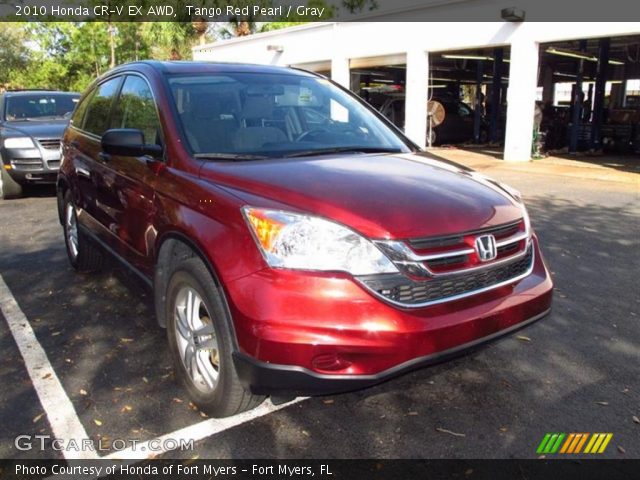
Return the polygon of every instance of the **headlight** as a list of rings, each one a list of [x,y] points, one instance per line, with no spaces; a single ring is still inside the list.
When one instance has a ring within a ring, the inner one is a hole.
[[[28,137],[15,137],[11,138],[4,139],[4,147],[12,149],[27,148],[35,148],[35,145],[32,139]]]
[[[244,207],[243,213],[263,255],[270,266],[293,269],[332,271],[343,271],[356,275],[362,275],[384,273],[393,273],[398,271],[391,261],[371,242],[350,229],[330,221],[318,217],[282,211]]]

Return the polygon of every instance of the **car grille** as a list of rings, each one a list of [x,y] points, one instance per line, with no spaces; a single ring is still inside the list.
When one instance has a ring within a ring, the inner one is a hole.
[[[475,236],[487,234],[491,234],[498,238],[507,237],[517,232],[521,226],[522,220],[493,227],[485,228],[452,235],[433,237],[422,239],[410,239],[408,243],[415,249],[419,250],[454,246],[463,243],[465,236]]]
[[[438,277],[422,281],[415,281],[402,274],[362,277],[358,278],[363,284],[378,295],[398,304],[409,306],[419,306],[444,302],[483,291],[516,281],[529,273],[532,267],[533,259],[533,245],[530,244],[524,256],[519,256],[515,260],[457,275]]]
[[[41,159],[37,158],[24,158],[20,159],[11,159],[10,163],[13,169],[17,171],[41,171],[43,168],[43,164]]]
[[[523,256],[527,247],[529,236],[528,227],[524,219],[508,223],[451,235],[417,239],[411,239],[404,241],[376,241],[377,245],[396,265],[400,272],[412,277],[429,278],[440,275],[451,275],[463,272],[486,264],[502,262],[512,258]],[[496,257],[486,263],[480,260],[475,244],[478,237],[486,235],[493,236],[496,246]]]
[[[61,141],[61,139],[38,139],[38,141],[43,148],[50,150],[55,150],[59,149]]]

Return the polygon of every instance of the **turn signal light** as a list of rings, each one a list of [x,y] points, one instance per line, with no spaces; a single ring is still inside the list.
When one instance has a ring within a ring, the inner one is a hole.
[[[285,225],[282,223],[262,215],[260,211],[251,209],[246,209],[246,215],[258,241],[264,250],[268,252],[272,251],[272,247],[279,234]]]

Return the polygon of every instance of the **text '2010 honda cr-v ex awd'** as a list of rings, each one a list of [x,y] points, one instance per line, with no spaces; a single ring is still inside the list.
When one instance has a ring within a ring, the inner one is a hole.
[[[139,62],[118,67],[97,80],[82,97],[62,141],[63,160],[58,179],[59,213],[70,263],[81,272],[100,268],[105,252],[116,257],[153,287],[157,321],[166,328],[176,373],[195,403],[215,416],[231,415],[257,405],[266,396],[333,393],[365,387],[414,368],[441,360],[535,321],[551,310],[552,284],[524,206],[517,191],[462,167],[419,155],[419,149],[361,100],[323,77],[303,71],[276,67],[224,64]]]

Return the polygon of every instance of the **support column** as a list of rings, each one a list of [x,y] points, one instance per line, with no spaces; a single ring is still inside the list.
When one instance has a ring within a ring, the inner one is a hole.
[[[331,79],[335,82],[348,89],[351,87],[350,83],[350,63],[348,58],[338,57],[339,58],[334,57],[331,61]]]
[[[428,84],[429,75],[428,54],[421,50],[409,50],[407,54],[406,83],[405,110],[405,134],[413,141],[421,147],[425,147],[426,143],[427,116]]]
[[[483,75],[483,60],[478,60],[476,67],[476,87],[474,107],[474,128],[473,132],[474,138],[473,137],[474,143],[479,144],[480,142],[480,133],[482,121],[483,109],[482,103],[483,93],[482,95]]]
[[[546,65],[542,71],[542,81],[543,91],[542,100],[545,105],[552,105],[554,101],[554,86],[553,69],[550,65]]]
[[[496,48],[494,51],[493,78],[490,105],[490,137],[489,139],[491,143],[498,143],[498,130],[502,99],[501,98],[503,61],[503,48]]]
[[[527,161],[531,159],[537,81],[539,54],[539,46],[537,42],[527,39],[522,39],[513,43],[511,47],[511,56],[509,74],[509,86],[507,92],[507,108],[506,131],[504,155],[504,160],[511,161]]]
[[[569,144],[569,153],[576,153],[577,151],[579,136],[579,131],[582,120],[582,112],[584,97],[582,85],[585,59],[579,59],[576,74],[576,80],[573,90],[572,88],[571,126]],[[585,39],[580,42],[580,51],[585,52],[587,47]]]
[[[593,109],[593,121],[592,126],[590,148],[593,150],[602,150],[602,145],[601,130],[604,117],[604,103],[610,47],[610,38],[604,38],[599,41],[598,58]]]

